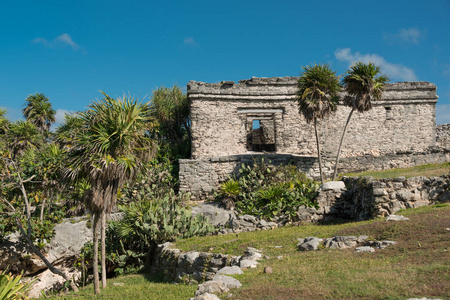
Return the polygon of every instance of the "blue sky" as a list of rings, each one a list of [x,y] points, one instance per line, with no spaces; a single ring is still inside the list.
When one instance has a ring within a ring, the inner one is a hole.
[[[71,1],[67,0],[45,1],[0,0],[0,107],[7,107],[11,121],[20,117],[25,98],[30,94],[41,92],[48,96],[61,122],[65,111],[81,111],[93,100],[100,98],[100,89],[114,97],[120,96],[125,92],[147,101],[153,90],[160,86],[178,85],[184,88],[189,80],[209,82],[246,79],[253,77],[298,76],[302,66],[318,63],[328,63],[341,75],[353,61],[373,61],[380,65],[393,81],[430,81],[438,86],[437,124],[450,123],[450,0],[418,1],[414,0],[378,1],[286,1],[281,0],[177,1]]]

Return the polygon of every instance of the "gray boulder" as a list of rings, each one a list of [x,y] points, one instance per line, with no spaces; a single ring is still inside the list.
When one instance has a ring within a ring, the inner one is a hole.
[[[228,292],[229,290],[225,284],[223,282],[219,281],[206,281],[198,286],[198,290],[195,292],[195,296],[199,296],[206,293],[215,294],[219,294]]]
[[[54,274],[48,269],[33,278],[33,282],[31,290],[27,293],[30,298],[39,298],[42,292],[50,291],[54,289],[63,289],[65,282],[64,278],[58,275]],[[60,268],[62,272],[67,274],[72,277],[77,281],[81,278],[81,272],[73,268],[68,268],[62,267],[64,268]]]
[[[338,236],[331,238],[327,238],[324,243],[324,246],[329,248],[332,249],[343,249],[355,247],[357,244],[357,237],[353,236]]]
[[[244,260],[241,260],[239,264],[240,264],[240,268],[243,269],[252,268],[256,268],[258,264],[258,262],[254,260],[246,259],[242,259]]]
[[[384,241],[369,241],[364,244],[366,246],[368,246],[379,249],[383,249],[385,248],[393,245],[397,243],[394,241],[382,240]]]
[[[57,266],[64,265],[80,253],[81,249],[87,241],[92,240],[92,229],[88,228],[86,219],[72,224],[73,220],[66,219],[63,223],[54,225],[55,237],[47,244],[43,251],[49,261]],[[32,252],[26,244],[21,242],[18,234],[13,234],[8,236],[6,241],[0,244],[0,269],[5,269],[9,266],[8,270],[14,273],[19,273],[23,271],[25,275],[32,274],[47,268],[40,258]]]
[[[225,267],[221,269],[216,273],[219,275],[228,275],[243,274],[243,272],[241,268],[237,266],[233,266],[229,267]]]
[[[363,246],[355,248],[355,251],[358,252],[375,252],[375,249],[371,247],[367,246]]]
[[[208,203],[201,203],[196,206],[192,208],[192,215],[196,215],[200,213],[208,217],[209,221],[213,226],[226,225],[232,218],[236,219],[236,214],[234,211],[221,208],[219,203],[210,202]]]
[[[320,186],[320,190],[325,191],[332,190],[336,192],[344,191],[346,190],[345,183],[342,181],[329,181],[331,182],[326,182]]]
[[[406,217],[399,215],[389,215],[386,219],[386,221],[409,221],[410,219]]]
[[[70,219],[66,221],[60,224],[55,225],[54,229],[55,235],[50,244],[46,246],[45,251],[47,254],[47,259],[51,262],[58,260],[69,258],[78,255],[85,243],[92,240],[93,233],[91,228],[87,228],[87,220],[80,221],[76,223],[71,223]]]
[[[313,251],[318,250],[318,247],[323,240],[323,239],[315,237],[307,237],[303,239],[298,238],[299,242],[297,245],[298,249],[301,251]]]
[[[226,287],[230,289],[235,288],[240,288],[242,285],[238,280],[232,277],[224,275],[217,275],[213,277],[213,281],[219,281],[223,282],[226,286]]]
[[[217,296],[213,294],[208,293],[204,293],[204,294],[199,295],[194,298],[190,298],[192,299],[197,300],[219,300],[221,299]]]

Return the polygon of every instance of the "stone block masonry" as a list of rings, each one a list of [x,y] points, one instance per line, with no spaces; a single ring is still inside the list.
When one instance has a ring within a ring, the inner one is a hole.
[[[436,133],[437,145],[444,148],[450,148],[450,124],[444,124],[440,125],[437,125],[436,128]]]
[[[252,131],[252,123],[256,120],[265,125],[266,134],[274,145],[274,152],[301,155],[315,155],[316,149],[313,126],[306,123],[304,117],[299,113],[296,101],[297,83],[298,77],[284,77],[280,78],[255,78],[240,81],[238,85],[233,82],[225,82],[213,84],[193,81],[189,82],[187,91],[191,107],[192,157],[194,159],[250,153],[249,136]],[[372,110],[364,113],[354,113],[346,137],[342,152],[343,156],[363,155],[369,153],[381,154],[407,150],[421,151],[436,144],[435,105],[437,101],[436,85],[426,82],[402,82],[386,85],[381,101],[375,101]],[[350,109],[343,105],[338,105],[338,109],[333,116],[319,123],[322,148],[332,156],[336,153],[340,137]]]

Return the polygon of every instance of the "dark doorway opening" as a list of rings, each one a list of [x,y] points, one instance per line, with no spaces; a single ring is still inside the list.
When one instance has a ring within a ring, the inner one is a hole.
[[[276,152],[275,141],[275,128],[274,121],[272,117],[268,118],[253,118],[248,121],[251,121],[251,126],[250,130],[247,135],[248,143],[247,149],[250,151],[261,152]]]

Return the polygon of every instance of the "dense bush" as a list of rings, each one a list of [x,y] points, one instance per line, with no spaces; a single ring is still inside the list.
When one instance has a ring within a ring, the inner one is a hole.
[[[226,203],[231,200],[233,200],[237,210],[242,213],[254,215],[270,219],[281,214],[285,214],[294,219],[299,207],[303,205],[310,207],[318,206],[314,201],[319,185],[319,184],[309,179],[293,165],[288,165],[276,166],[265,163],[264,158],[250,165],[242,164],[239,177],[230,179],[222,184],[219,191],[218,200]]]
[[[106,270],[109,275],[133,273],[140,270],[148,264],[153,252],[158,244],[183,238],[205,235],[215,230],[203,215],[193,216],[185,206],[190,194],[175,193],[176,180],[171,174],[170,169],[172,165],[168,163],[153,164],[145,174],[140,176],[135,184],[121,190],[121,199],[118,199],[119,209],[123,214],[123,219],[116,222],[110,222],[107,232],[106,257]],[[82,252],[82,259],[89,268],[92,260],[92,243],[87,243]],[[78,265],[81,267],[81,260]]]
[[[120,210],[124,212],[124,219],[118,223],[118,231],[120,236],[128,241],[127,244],[133,249],[137,249],[141,250],[150,249],[158,244],[169,241],[174,241],[179,238],[186,238],[198,235],[205,235],[213,230],[206,218],[202,215],[193,216],[190,211],[180,205],[180,199],[172,193],[162,198],[156,199],[147,199],[143,201],[132,203],[128,206],[122,206]]]

